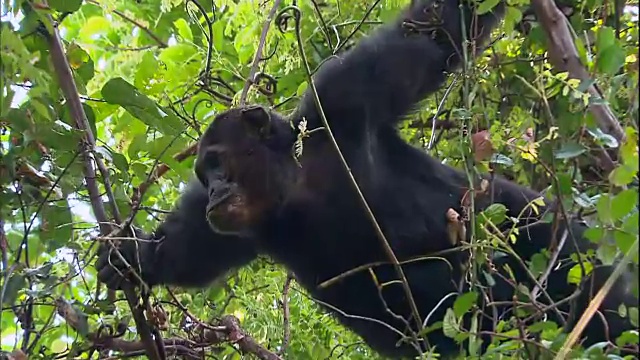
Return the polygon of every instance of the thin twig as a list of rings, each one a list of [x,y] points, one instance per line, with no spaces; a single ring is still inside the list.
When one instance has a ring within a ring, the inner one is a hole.
[[[283,287],[282,296],[283,320],[283,338],[281,348],[278,352],[279,355],[283,355],[285,352],[289,344],[291,331],[290,328],[290,320],[289,297],[289,292],[292,280],[294,279],[293,274],[288,273]]]
[[[262,57],[263,50],[270,25],[274,18],[277,10],[280,6],[281,0],[274,0],[274,4],[267,17],[267,18],[263,24],[263,26],[260,38],[249,73],[247,77],[244,85],[242,91],[239,102],[240,106],[243,106],[246,102],[247,95],[251,85],[253,84],[255,75],[257,71],[259,62]]]
[[[447,88],[444,94],[432,119],[432,130],[429,142],[427,148],[429,150],[431,150],[435,144],[434,144],[436,128],[437,117],[439,116],[442,111],[443,106],[451,91],[455,85],[457,80],[458,74],[456,74],[450,85]]]
[[[567,238],[568,238],[569,232],[565,230],[558,244],[555,248],[553,252],[548,265],[546,269],[543,273],[538,280],[538,282],[541,286],[544,284],[556,265],[557,260],[560,253],[563,248]],[[536,285],[531,292],[531,296],[532,302],[535,302],[539,293],[541,289]]]
[[[122,12],[114,8],[113,13],[114,13],[126,21],[134,25],[139,28],[148,35],[157,43],[160,48],[165,48],[169,46],[166,43],[150,30],[144,26],[134,19],[131,18]],[[87,0],[87,2],[101,7],[100,3],[94,0]]]

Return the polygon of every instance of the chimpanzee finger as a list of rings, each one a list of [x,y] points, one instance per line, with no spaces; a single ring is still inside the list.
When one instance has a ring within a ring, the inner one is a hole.
[[[108,249],[100,254],[96,262],[96,266],[95,266],[98,271],[98,279],[101,281],[106,283],[108,281],[114,276],[123,276],[123,269],[125,269],[124,263],[116,253],[119,250],[115,249]]]
[[[96,262],[95,266],[96,270],[100,273],[104,270],[114,271],[115,268],[122,268],[122,261],[120,261],[119,257],[115,256],[107,251],[106,253],[100,254]]]
[[[123,267],[116,267],[109,265],[107,265],[98,272],[98,278],[101,282],[105,283],[108,288],[115,290],[119,290],[123,282],[128,281],[131,274],[129,270]]]
[[[108,287],[106,288],[117,290],[117,286],[116,286],[118,281],[117,279],[121,277],[112,269],[108,268],[103,268],[98,274],[98,280],[103,283]]]

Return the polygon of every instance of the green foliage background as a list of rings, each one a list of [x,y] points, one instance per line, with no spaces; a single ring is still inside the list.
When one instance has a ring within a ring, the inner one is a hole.
[[[39,24],[50,13],[56,21],[96,143],[95,154],[107,164],[115,204],[123,219],[131,214],[131,197],[161,163],[171,169],[148,188],[133,223],[151,232],[175,200],[192,172],[193,156],[179,162],[173,156],[188,149],[215,115],[237,102],[258,45],[261,29],[273,2],[262,1],[198,0],[206,18],[191,0],[49,0],[48,6],[39,1],[3,0],[0,28],[0,245],[2,252],[1,319],[1,349],[9,352],[19,349],[31,358],[98,358],[85,334],[96,331],[100,324],[126,324],[129,329],[124,339],[137,339],[126,300],[107,301],[105,288],[97,288],[93,265],[97,225],[88,200],[79,145],[84,134],[76,130],[52,67],[51,54]],[[542,28],[521,11],[529,1],[513,0],[490,48],[458,77],[443,105],[436,131],[437,146],[426,149],[432,135],[432,121],[446,89],[426,100],[417,113],[402,124],[402,133],[408,140],[453,166],[464,166],[463,156],[471,146],[465,134],[490,129],[490,140],[497,153],[493,161],[476,164],[483,171],[490,166],[520,183],[542,190],[550,185],[569,211],[581,212],[592,225],[588,237],[601,245],[595,256],[608,263],[638,243],[637,181],[638,163],[638,41],[637,4],[628,4],[618,21],[613,1],[587,0],[565,5],[573,10],[569,18],[581,59],[628,135],[623,144],[599,129],[587,107],[591,99],[584,93],[587,85],[554,71],[547,58],[547,45]],[[174,289],[175,299],[162,287],[153,290],[152,301],[159,301],[167,313],[167,327],[162,336],[193,338],[195,330],[175,301],[205,322],[225,314],[234,314],[256,341],[275,352],[283,345],[283,290],[287,271],[267,259],[261,259],[206,289]],[[302,35],[312,70],[336,49],[350,46],[379,23],[392,19],[408,1],[328,0],[316,7],[307,0],[298,2],[303,14]],[[287,297],[291,337],[283,357],[290,359],[377,359],[361,341],[316,307],[294,281]],[[294,108],[307,83],[293,31],[282,33],[272,24],[263,53],[272,55],[258,70],[277,79],[276,95],[266,96],[252,86],[249,101],[274,105],[285,114]],[[616,167],[609,175],[601,170],[598,153],[619,147]],[[55,311],[59,298],[72,305],[81,325],[72,326]],[[219,359],[241,358],[234,347],[222,344],[206,354]],[[499,358],[501,353],[517,356],[522,346],[509,340],[489,358]],[[101,177],[99,181],[106,209],[112,209]],[[637,322],[638,308],[620,309]],[[210,54],[210,78],[201,78]],[[625,341],[638,343],[638,333],[626,335]],[[557,332],[550,330],[542,337],[553,341]],[[545,264],[531,264],[532,269],[544,269]],[[210,35],[206,17],[212,21]]]

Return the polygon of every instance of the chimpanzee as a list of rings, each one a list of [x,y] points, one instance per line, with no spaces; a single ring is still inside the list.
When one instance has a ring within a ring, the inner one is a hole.
[[[123,255],[140,269],[142,279],[150,285],[167,284],[202,286],[234,267],[248,263],[259,254],[266,254],[287,267],[318,302],[380,353],[396,358],[416,355],[431,346],[441,354],[453,354],[462,346],[444,334],[442,327],[421,335],[416,324],[428,327],[440,322],[458,295],[469,290],[467,275],[470,264],[469,235],[451,239],[451,212],[463,214],[470,187],[467,175],[434,159],[421,150],[408,145],[397,133],[396,124],[414,109],[418,102],[443,85],[447,71],[452,71],[461,63],[463,46],[484,43],[503,12],[504,4],[497,5],[492,12],[477,14],[474,0],[414,0],[394,22],[384,25],[348,51],[323,64],[314,77],[317,99],[310,85],[294,113],[286,117],[260,106],[245,106],[219,114],[201,138],[195,167],[196,179],[192,180],[172,213],[145,242],[121,244]],[[517,241],[505,240],[514,252],[503,251],[501,256],[487,256],[484,268],[474,270],[484,285],[475,308],[484,311],[477,331],[491,332],[498,321],[514,316],[515,293],[522,300],[521,283],[531,289],[536,285],[526,268],[533,255],[549,247],[549,257],[559,247],[558,266],[554,266],[537,301],[539,308],[572,295],[574,291],[567,283],[567,274],[576,259],[576,246],[583,252],[594,246],[581,237],[585,226],[573,219],[568,227],[539,220],[544,212],[554,211],[553,206],[537,206],[537,213],[529,204],[541,195],[501,178],[488,178],[490,195],[478,191],[474,202],[477,212],[494,202],[507,206],[507,219],[520,218]],[[586,343],[613,339],[631,325],[615,311],[621,302],[638,305],[628,289],[632,280],[627,277],[617,283],[603,305],[614,312],[603,311],[607,324],[597,315],[585,331]],[[596,267],[591,277],[596,286],[587,286],[570,301],[542,309],[554,320],[572,324],[611,271],[611,267]],[[124,265],[103,246],[97,264],[99,279],[112,288],[121,287]],[[325,127],[325,116],[349,170],[344,165],[327,130],[314,131],[303,139],[303,152],[294,157],[292,149],[300,137],[300,123],[304,121],[308,130]],[[401,264],[402,276],[393,264],[380,232]],[[489,230],[509,229],[515,220],[504,221]],[[369,208],[365,206],[352,180],[355,180]],[[571,317],[567,310],[570,303],[578,304]],[[330,285],[319,286],[331,278]]]

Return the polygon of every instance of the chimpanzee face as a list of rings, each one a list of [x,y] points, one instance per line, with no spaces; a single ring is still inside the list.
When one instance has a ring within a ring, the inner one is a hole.
[[[200,141],[195,168],[196,174],[202,184],[208,189],[209,199],[206,214],[209,223],[217,233],[238,234],[258,226],[270,210],[276,207],[287,187],[288,175],[295,166],[291,154],[294,136],[292,130],[282,117],[259,106],[251,106],[229,110],[217,116],[203,135]]]

